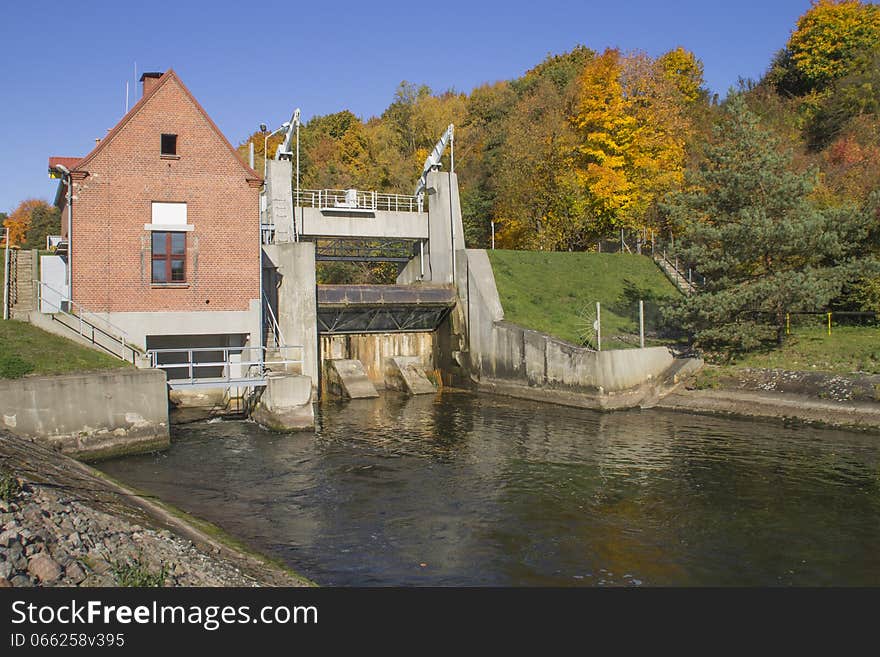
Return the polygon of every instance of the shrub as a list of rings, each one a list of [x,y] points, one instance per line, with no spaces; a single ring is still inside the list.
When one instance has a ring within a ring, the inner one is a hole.
[[[113,567],[113,572],[116,577],[118,585],[124,587],[163,587],[168,574],[166,566],[163,563],[158,573],[151,572],[149,568],[142,562],[140,558],[123,562],[116,562]]]
[[[17,478],[8,471],[0,471],[0,499],[8,502],[13,500],[17,497],[21,490],[21,486]]]

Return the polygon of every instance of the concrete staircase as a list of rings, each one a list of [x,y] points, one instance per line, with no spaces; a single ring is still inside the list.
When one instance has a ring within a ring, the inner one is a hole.
[[[675,264],[670,261],[661,254],[654,254],[654,260],[669,279],[683,294],[688,295],[693,294],[697,289],[695,284],[687,278],[683,272],[676,268]]]
[[[10,288],[9,292],[10,318],[22,321],[28,321],[30,313],[35,309],[35,298],[34,281],[36,274],[36,267],[35,252],[30,250],[10,250]]]

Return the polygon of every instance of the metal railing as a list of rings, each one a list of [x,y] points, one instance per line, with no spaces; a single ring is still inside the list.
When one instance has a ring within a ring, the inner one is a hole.
[[[38,279],[34,281],[37,291],[36,295],[38,306],[37,310],[41,312],[45,303],[57,320],[59,315],[69,321],[58,320],[62,325],[75,332],[95,346],[123,360],[134,363],[142,351],[134,345],[125,330],[75,302],[65,298],[66,294]],[[58,298],[60,302],[54,301],[53,297]],[[119,352],[115,351],[118,344]]]
[[[267,318],[266,327],[271,331],[274,338],[274,347],[284,346],[285,342],[284,338],[268,297],[264,291],[263,295],[264,303],[267,310]]]
[[[423,202],[415,196],[365,191],[355,189],[341,190],[326,189],[322,190],[306,190],[295,191],[295,205],[299,207],[314,207],[322,210],[419,212],[423,212]]]
[[[271,350],[264,347],[218,347],[151,349],[146,352],[151,367],[164,370],[171,387],[226,386],[264,385],[266,373],[275,369],[284,370],[291,365],[303,366],[304,346],[279,346]],[[271,358],[266,357],[270,351],[277,354]]]

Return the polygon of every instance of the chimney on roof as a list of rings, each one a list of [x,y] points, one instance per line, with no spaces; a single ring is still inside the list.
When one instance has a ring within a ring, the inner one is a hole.
[[[140,78],[142,85],[142,96],[144,96],[157,84],[163,73],[159,72],[144,72]]]

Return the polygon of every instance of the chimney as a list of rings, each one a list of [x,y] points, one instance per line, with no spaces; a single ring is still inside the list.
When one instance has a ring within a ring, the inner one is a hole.
[[[142,96],[144,96],[152,90],[158,83],[163,74],[160,72],[144,72],[140,78],[142,85]]]

